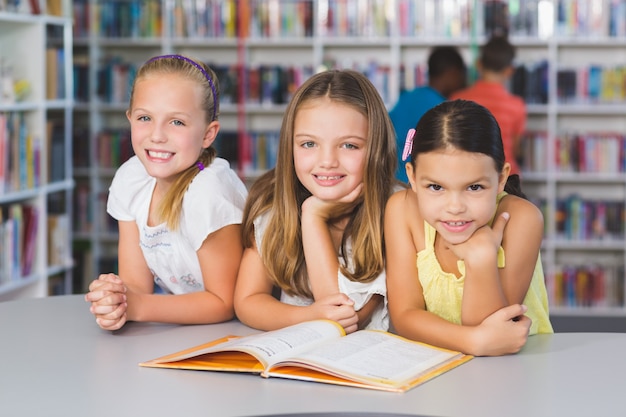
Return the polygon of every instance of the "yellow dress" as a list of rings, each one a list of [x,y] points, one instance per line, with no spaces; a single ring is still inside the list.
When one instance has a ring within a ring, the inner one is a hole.
[[[454,274],[443,271],[435,255],[434,246],[436,231],[432,226],[424,221],[425,249],[417,253],[417,264],[419,279],[423,289],[423,294],[427,310],[453,323],[461,324],[461,310],[465,272],[465,266],[463,261],[459,260],[457,264],[461,276],[457,278]],[[533,320],[529,334],[546,333],[553,333],[553,329],[549,319],[548,300],[540,255],[538,257],[528,292],[523,302],[528,308],[526,315]],[[498,252],[498,267],[502,268],[505,264],[505,256],[504,251],[501,246]],[[498,204],[501,199],[507,193],[501,193],[498,197]]]

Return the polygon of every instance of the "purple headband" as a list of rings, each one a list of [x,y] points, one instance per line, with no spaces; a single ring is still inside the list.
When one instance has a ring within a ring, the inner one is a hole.
[[[213,81],[210,75],[206,72],[204,68],[196,62],[184,56],[173,54],[169,55],[163,55],[154,57],[148,60],[145,64],[161,59],[177,59],[182,60],[191,64],[199,70],[203,74],[210,85],[213,95],[213,101],[214,105],[213,114],[212,120],[215,120],[216,116],[217,108],[217,92]]]

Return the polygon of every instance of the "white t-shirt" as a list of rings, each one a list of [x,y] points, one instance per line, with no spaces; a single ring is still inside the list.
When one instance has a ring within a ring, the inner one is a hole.
[[[147,224],[150,203],[156,180],[149,175],[138,158],[134,156],[122,165],[117,171],[110,187],[107,205],[107,212],[118,221],[136,221],[140,236],[140,246],[147,264],[154,276],[155,283],[161,287],[166,293],[177,294],[189,293],[204,290],[201,268],[196,252],[209,234],[231,224],[240,224],[247,192],[246,187],[224,159],[217,158],[207,167],[198,173],[191,183],[184,197],[179,229],[170,232],[165,223],[152,227]]]
[[[354,301],[354,308],[358,312],[371,298],[375,294],[383,295],[383,301],[374,312],[370,321],[366,329],[389,330],[389,319],[386,292],[386,273],[384,269],[374,281],[366,283],[355,282],[349,279],[338,270],[338,279],[339,291],[347,296]],[[255,240],[257,248],[260,254],[262,239],[265,233],[269,217],[267,212],[259,216],[254,220]],[[281,295],[281,301],[287,304],[299,306],[307,306],[312,304],[314,300],[309,298],[295,296],[282,292]],[[347,240],[345,248],[348,262],[347,266],[349,271],[353,270],[351,238]],[[343,256],[338,257],[340,264],[347,265]]]

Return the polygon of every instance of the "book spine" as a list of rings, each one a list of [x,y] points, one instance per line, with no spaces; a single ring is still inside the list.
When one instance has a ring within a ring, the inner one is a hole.
[[[623,240],[624,222],[624,203],[616,200],[605,200],[585,199],[575,193],[564,198],[557,199],[555,214],[555,231],[558,238],[572,240]]]
[[[12,223],[12,234],[11,251],[12,255],[11,264],[11,274],[12,280],[19,280],[22,276],[22,259],[23,253],[22,251],[24,238],[23,211],[21,204],[11,204],[9,208],[9,218]]]
[[[14,236],[16,232],[15,229],[15,221],[10,217],[10,213],[8,213],[2,227],[3,231],[2,235],[3,239],[2,263],[3,279],[5,283],[16,279],[14,272],[15,240]]]
[[[603,173],[616,175],[625,172],[626,163],[624,150],[626,135],[616,132],[561,132],[556,140],[558,158],[555,165],[560,172]]]
[[[122,56],[112,56],[103,63],[98,72],[98,87],[97,89],[99,97],[105,102],[110,103],[126,103],[130,95],[130,89],[139,64],[126,61]]]
[[[100,2],[96,5],[95,16],[97,23],[94,28],[99,35],[104,37],[119,38],[123,37],[136,38],[146,38],[159,37],[162,35],[161,18],[161,2],[158,0],[133,0],[129,1],[125,0],[113,0],[115,1]]]
[[[37,243],[37,238],[39,223],[39,214],[37,208],[34,206],[24,206],[24,221],[25,225],[24,230],[24,238],[22,252],[23,252],[22,267],[22,274],[26,276],[30,275],[34,266]]]
[[[72,3],[72,13],[74,24],[72,29],[73,31],[73,35],[75,39],[82,38],[86,38],[89,34],[89,19],[88,17],[89,13],[90,5],[88,0],[74,0]],[[48,14],[50,11],[48,7]]]
[[[583,262],[576,264],[565,264],[557,265],[555,270],[547,279],[549,286],[548,290],[550,304],[554,306],[583,307],[624,307],[623,291],[624,285],[624,268],[620,265],[603,265],[593,262]]]
[[[65,137],[64,126],[52,123],[49,132],[49,158],[48,162],[49,174],[49,182],[62,181],[65,175]]]
[[[38,154],[39,150],[38,141],[28,129],[24,113],[22,112],[3,113],[0,117],[0,189],[3,193],[34,188],[39,181],[36,171],[38,163]]]
[[[3,212],[2,207],[0,207],[0,285],[8,281],[8,274],[6,270],[8,250],[5,245],[5,224]]]
[[[68,240],[68,236],[70,225],[69,218],[66,213],[61,213],[57,214],[48,214],[48,254],[49,264],[59,266],[65,265],[70,257],[69,249],[66,243]]]
[[[23,116],[20,121],[19,132],[19,160],[18,164],[19,180],[19,189],[24,189],[28,188],[28,151],[29,153],[28,145],[28,141],[29,133],[28,135],[25,119]]]
[[[5,113],[0,113],[0,195],[4,194],[8,189],[7,184],[9,180],[8,171],[9,157],[10,153],[8,133],[7,124],[7,119]],[[0,221],[2,218],[0,215]]]

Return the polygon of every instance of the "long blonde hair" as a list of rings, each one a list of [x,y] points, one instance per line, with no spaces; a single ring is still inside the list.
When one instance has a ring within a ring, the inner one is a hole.
[[[293,295],[312,297],[305,265],[300,221],[302,202],[312,194],[297,179],[293,158],[293,140],[295,116],[301,105],[310,100],[326,97],[332,101],[345,104],[358,111],[368,119],[367,153],[364,170],[363,201],[356,206],[344,231],[340,249],[341,254],[346,254],[346,243],[349,237],[352,242],[352,271],[348,270],[347,264],[340,264],[340,271],[351,280],[361,282],[371,282],[384,270],[383,217],[385,204],[393,189],[396,164],[396,149],[395,132],[382,99],[372,83],[361,73],[351,70],[330,70],[312,76],[296,91],[286,110],[281,127],[276,167],[258,179],[252,186],[245,206],[243,223],[244,245],[249,248],[255,244],[253,219],[266,212],[269,217],[266,230],[259,252],[271,278],[282,290]]]
[[[151,58],[139,69],[132,85],[129,107],[132,110],[135,85],[143,78],[157,74],[176,74],[196,82],[199,88],[203,88],[203,101],[202,105],[205,112],[207,124],[217,120],[219,115],[219,84],[216,74],[210,67],[203,63],[181,55],[163,55]],[[169,189],[160,203],[157,212],[159,218],[166,222],[170,230],[176,230],[179,225],[184,194],[195,177],[200,171],[199,166],[195,164],[180,173],[173,185]],[[204,149],[200,155],[198,161],[202,166],[207,167],[214,161],[217,151],[211,146]]]

